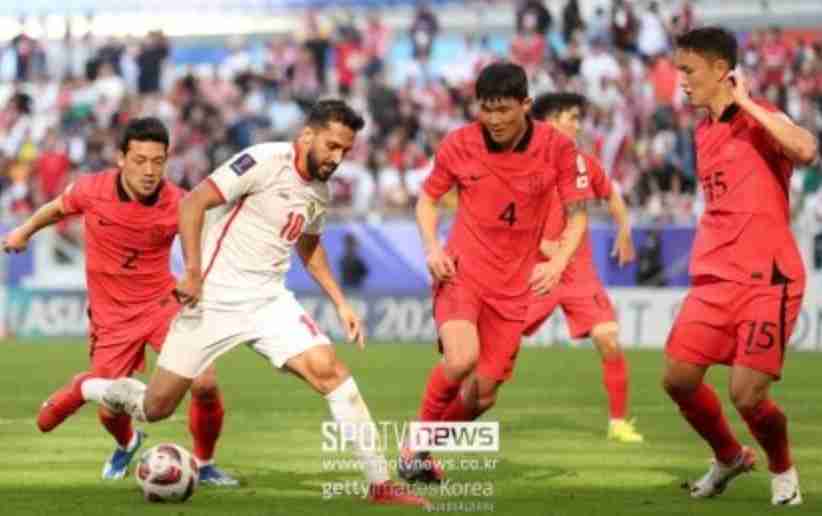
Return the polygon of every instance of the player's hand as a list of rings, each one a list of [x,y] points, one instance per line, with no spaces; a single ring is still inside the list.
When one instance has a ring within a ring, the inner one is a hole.
[[[540,251],[545,257],[550,258],[554,256],[558,252],[560,248],[560,240],[552,240],[542,239],[540,243]]]
[[[747,79],[742,71],[737,67],[728,73],[725,80],[728,81],[732,89],[731,91],[734,102],[740,106],[744,107],[747,103],[751,102],[749,88],[747,83]]]
[[[553,259],[546,262],[541,262],[536,265],[532,273],[530,280],[530,286],[533,292],[540,296],[542,296],[546,294],[557,285],[567,264],[560,259]]]
[[[636,258],[636,252],[630,231],[620,229],[614,242],[613,248],[611,252],[611,257],[616,257],[618,261],[619,266],[622,267],[628,263],[634,261]]]
[[[25,251],[29,241],[29,237],[22,228],[18,227],[5,236],[2,243],[4,252],[9,253],[19,253]]]
[[[174,296],[180,304],[194,308],[197,304],[202,294],[202,283],[203,281],[201,273],[186,271],[178,282],[176,287],[173,292]]]
[[[338,308],[338,316],[346,332],[348,338],[350,342],[356,342],[361,351],[365,346],[365,334],[361,319],[354,310],[348,303],[342,303]]]
[[[436,245],[427,253],[426,261],[430,274],[435,281],[446,281],[456,273],[456,267],[454,261],[445,251],[441,246]]]

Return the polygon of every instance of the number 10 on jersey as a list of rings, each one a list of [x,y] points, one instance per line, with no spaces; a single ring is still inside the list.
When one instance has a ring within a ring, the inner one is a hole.
[[[289,212],[287,220],[280,233],[280,237],[285,239],[289,242],[293,242],[297,240],[302,233],[305,222],[305,217],[301,213]]]

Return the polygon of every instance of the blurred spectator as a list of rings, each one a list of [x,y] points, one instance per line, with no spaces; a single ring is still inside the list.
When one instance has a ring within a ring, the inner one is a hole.
[[[151,94],[159,91],[162,81],[162,73],[163,65],[169,54],[169,48],[168,43],[164,35],[158,31],[151,32],[141,47],[136,59],[138,70],[138,92],[141,94]]]
[[[375,74],[382,71],[384,67],[384,61],[389,47],[391,35],[390,30],[383,22],[379,11],[373,10],[368,14],[367,23],[363,35],[363,41],[362,45],[366,61],[364,70],[366,77],[371,77]]]
[[[638,27],[637,43],[638,51],[644,58],[649,59],[661,54],[666,53],[669,49],[669,37],[666,25],[660,12],[658,2],[652,1],[649,5],[647,10],[643,12],[639,19]]]
[[[562,28],[564,41],[569,42],[572,36],[576,31],[584,29],[584,23],[580,11],[578,0],[568,0],[563,10],[563,26]]]
[[[551,14],[545,6],[543,0],[525,0],[521,2],[516,14],[516,29],[518,33],[529,31],[535,32],[541,35],[545,35],[550,31],[553,21]]]
[[[664,273],[661,239],[658,231],[654,230],[649,232],[639,251],[637,274],[637,284],[641,286],[654,287],[663,287],[667,284]]]
[[[414,19],[409,30],[409,33],[413,48],[413,57],[416,59],[426,60],[430,57],[434,42],[439,30],[439,23],[437,17],[427,2],[421,1],[418,5]]]
[[[356,290],[361,288],[369,273],[369,269],[360,255],[358,248],[358,242],[354,234],[349,233],[344,236],[344,252],[340,259],[340,267],[342,284],[343,288]]]
[[[611,15],[611,33],[614,45],[619,49],[625,51],[636,51],[636,40],[638,28],[638,21],[632,4],[624,0],[614,0]]]

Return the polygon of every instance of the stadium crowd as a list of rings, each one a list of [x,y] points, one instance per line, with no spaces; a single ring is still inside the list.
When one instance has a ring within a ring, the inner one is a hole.
[[[584,20],[576,0],[568,0],[560,12],[550,13],[539,0],[520,1],[504,54],[495,51],[491,35],[466,35],[444,58],[436,48],[445,38],[436,12],[421,4],[407,30],[391,30],[376,10],[361,17],[332,17],[320,11],[307,11],[302,28],[296,34],[271,36],[263,44],[237,37],[226,40],[226,57],[216,64],[175,68],[171,59],[174,42],[158,31],[140,39],[99,39],[90,34],[53,41],[36,40],[23,32],[7,43],[0,60],[0,220],[10,224],[60,192],[78,174],[93,173],[115,163],[118,131],[131,116],[159,115],[172,130],[173,142],[168,168],[172,180],[189,188],[235,151],[255,142],[289,137],[310,102],[324,95],[342,95],[367,115],[368,125],[349,161],[334,178],[335,210],[344,216],[377,217],[408,214],[442,135],[472,117],[472,78],[481,66],[499,58],[509,58],[528,69],[534,94],[559,90],[582,91],[590,100],[582,145],[596,153],[619,184],[637,221],[692,223],[701,206],[696,192],[692,130],[698,116],[686,107],[669,53],[673,35],[698,23],[698,14],[689,0],[661,9],[656,2],[603,1],[592,16]],[[744,35],[741,58],[756,94],[765,96],[805,127],[822,134],[822,41],[788,40],[778,28],[767,28]],[[822,174],[818,163],[795,175],[796,210],[808,203],[822,212]],[[392,48],[403,40],[411,50],[402,60]]]

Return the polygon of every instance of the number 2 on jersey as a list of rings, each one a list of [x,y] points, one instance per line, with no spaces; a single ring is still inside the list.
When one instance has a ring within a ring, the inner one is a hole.
[[[289,212],[287,221],[280,233],[280,237],[285,239],[290,242],[294,242],[301,235],[305,222],[305,218],[301,213]]]
[[[127,248],[128,254],[123,262],[121,266],[123,269],[134,270],[137,268],[135,263],[140,253],[138,249]]]

